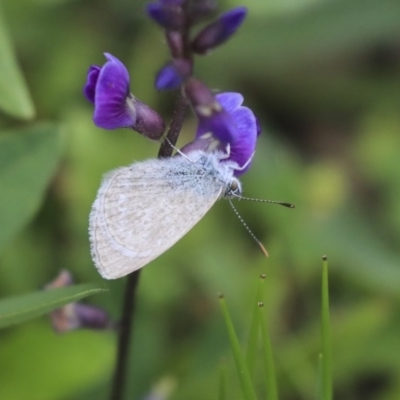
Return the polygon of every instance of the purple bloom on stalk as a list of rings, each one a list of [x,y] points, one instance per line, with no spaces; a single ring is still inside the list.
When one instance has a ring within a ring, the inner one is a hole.
[[[162,136],[165,126],[161,116],[130,93],[129,84],[130,79],[128,71],[122,62],[110,54],[105,53],[107,60],[103,67],[92,65],[89,69],[86,83],[84,87],[84,93],[88,100],[92,102],[95,106],[93,120],[96,126],[106,129],[131,128],[140,133],[152,139],[158,139]]]
[[[199,80],[191,76],[184,84],[185,93],[195,112],[199,120],[199,131],[197,136],[200,136],[205,133],[211,133],[218,132],[218,137],[217,139],[224,143],[231,143],[236,135],[236,127],[233,120],[216,99],[210,89]]]
[[[236,162],[241,166],[245,165],[251,158],[254,154],[256,146],[257,138],[261,132],[261,128],[258,120],[250,108],[242,106],[243,100],[243,96],[238,93],[223,93],[216,95],[216,98],[223,107],[227,113],[229,113],[236,127],[235,135],[233,139],[230,143],[230,152],[229,159]],[[243,169],[237,175],[242,174],[248,170],[251,163]],[[214,135],[218,137],[218,132]]]
[[[247,9],[244,7],[237,7],[224,13],[214,22],[205,27],[197,36],[194,40],[192,46],[193,51],[200,54],[204,54],[226,41],[236,32],[243,22],[247,14]]]
[[[227,160],[236,162],[241,167],[246,167],[241,170],[236,171],[235,175],[240,175],[247,171],[249,167],[255,150],[257,137],[260,133],[260,128],[257,119],[253,113],[249,108],[242,106],[243,100],[243,96],[238,93],[222,93],[214,96],[210,89],[199,80],[195,78],[191,77],[185,83],[184,87],[186,96],[198,118],[199,122],[195,140],[185,146],[181,150],[186,153],[196,150],[201,150],[210,152],[216,150],[220,150],[229,154]]]
[[[146,9],[147,14],[157,23],[161,26],[169,30],[179,30],[184,24],[185,20],[185,16],[182,7],[184,0],[160,0],[158,1],[147,4]]]
[[[241,175],[249,169],[251,163],[250,161],[255,151],[257,138],[261,132],[260,126],[257,119],[252,111],[247,107],[242,106],[243,100],[243,96],[238,93],[227,93],[216,94],[215,98],[222,108],[221,112],[213,115],[209,118],[200,119],[196,135],[196,140],[203,140],[211,133],[213,139],[219,142],[218,148],[226,149],[229,144],[229,156],[227,159],[235,162],[240,166],[247,166],[242,170],[236,171],[235,176]]]

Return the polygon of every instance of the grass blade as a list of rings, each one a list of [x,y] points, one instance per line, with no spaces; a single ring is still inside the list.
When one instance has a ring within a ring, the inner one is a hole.
[[[246,361],[249,371],[250,375],[253,376],[254,372],[257,353],[257,349],[260,326],[259,311],[258,303],[264,301],[265,287],[265,274],[261,274],[258,287],[255,301],[254,305],[254,309],[252,321],[249,334],[249,338],[247,348]]]
[[[317,374],[318,372],[317,378],[316,397],[317,400],[323,400],[323,394],[322,390],[323,384],[322,373],[323,367],[322,369],[323,357],[322,353],[319,353],[318,358],[318,367]]]
[[[225,360],[221,360],[219,371],[219,389],[218,400],[227,400],[227,378],[226,374],[227,374],[226,368],[226,364]]]
[[[322,361],[321,365],[322,373],[322,400],[332,400],[332,383],[331,349],[330,326],[329,303],[328,269],[327,256],[323,256],[322,281],[322,296],[321,323],[322,345]]]
[[[260,302],[258,305],[258,311],[261,330],[261,334],[263,346],[263,359],[265,370],[266,400],[278,400],[278,392],[277,388],[275,368],[272,354],[272,350],[270,338],[267,325],[267,320],[263,308],[264,304]]]
[[[239,377],[245,400],[257,400],[255,392],[245,360],[240,347],[239,341],[236,334],[224,297],[220,294],[219,299],[221,308],[225,321],[236,365],[238,371]]]

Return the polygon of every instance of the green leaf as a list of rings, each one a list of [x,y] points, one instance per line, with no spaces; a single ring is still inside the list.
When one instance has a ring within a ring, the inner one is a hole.
[[[0,9],[0,108],[13,116],[24,119],[30,119],[34,117],[35,112],[33,104],[20,69],[19,68],[14,52],[5,27],[4,19]]]
[[[96,284],[80,284],[58,289],[47,290],[9,298],[0,301],[0,328],[2,328],[17,324],[47,313],[64,305],[107,290],[107,289]]]
[[[55,170],[60,152],[60,139],[59,130],[53,126],[47,125],[42,125],[20,131],[15,131],[0,137],[0,249],[5,246],[18,231],[27,223],[37,210],[43,198],[45,190]]]

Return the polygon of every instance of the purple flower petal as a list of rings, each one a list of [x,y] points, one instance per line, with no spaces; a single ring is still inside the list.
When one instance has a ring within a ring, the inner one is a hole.
[[[240,107],[244,100],[243,96],[239,93],[233,92],[223,92],[225,93],[220,93],[215,96],[217,100],[228,113],[230,113],[237,109],[239,107]]]
[[[166,17],[167,17],[162,4],[158,3],[150,3],[146,5],[146,11],[149,16],[156,22],[161,26],[165,26],[167,21],[166,22]]]
[[[95,65],[91,65],[89,69],[87,75],[87,79],[86,83],[84,87],[84,93],[87,99],[93,103],[94,103],[95,99],[95,90],[98,78],[101,68],[101,67]]]
[[[124,127],[131,127],[135,125],[136,121],[136,112],[132,102],[129,97],[129,74],[122,62],[110,54],[105,53],[108,62],[102,67],[98,77],[94,98],[95,108],[93,120],[97,126],[107,129],[112,129]]]
[[[146,5],[146,11],[149,17],[153,19],[157,23],[168,30],[179,30],[183,26],[184,22],[184,14],[181,6],[183,2],[179,0],[170,0],[168,1],[164,0],[157,2],[153,2]]]
[[[204,134],[210,132],[218,140],[224,143],[231,143],[237,135],[237,130],[234,119],[233,119],[231,114],[222,109],[221,111],[215,113],[209,117],[199,117],[199,125],[196,133],[196,137],[202,136]]]
[[[246,107],[240,107],[231,114],[235,122],[237,129],[237,135],[234,140],[230,144],[230,154],[229,159],[236,162],[241,166],[245,165],[251,158],[255,150],[258,133],[256,118],[251,110]],[[235,175],[241,175],[249,169],[251,163],[249,163],[244,170],[236,171]]]
[[[247,8],[242,6],[243,7],[237,7],[230,10],[222,14],[219,19],[224,26],[224,30],[223,32],[224,36],[224,40],[225,40],[234,33],[240,26],[243,22],[247,14]]]

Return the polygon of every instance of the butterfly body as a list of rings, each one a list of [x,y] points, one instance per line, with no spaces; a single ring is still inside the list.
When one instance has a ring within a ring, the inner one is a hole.
[[[89,233],[91,245],[91,253],[96,267],[105,279],[115,279],[126,275],[142,267],[166,251],[190,230],[221,197],[229,197],[232,192],[241,193],[240,183],[234,176],[234,171],[239,168],[236,163],[224,160],[225,154],[221,152],[206,152],[197,150],[188,154],[162,159],[151,159],[114,170],[105,176],[93,205],[89,221]]]

